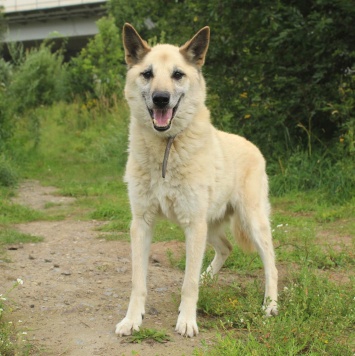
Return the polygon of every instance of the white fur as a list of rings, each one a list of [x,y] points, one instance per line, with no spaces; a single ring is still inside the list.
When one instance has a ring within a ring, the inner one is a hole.
[[[246,250],[257,250],[264,264],[266,281],[264,305],[267,315],[277,314],[277,275],[269,219],[268,185],[264,159],[259,150],[250,142],[239,136],[219,131],[210,124],[209,112],[205,105],[205,84],[199,65],[192,65],[180,48],[169,45],[159,45],[146,52],[138,62],[130,65],[127,75],[125,94],[131,110],[131,118],[129,140],[129,154],[125,177],[127,183],[133,218],[131,228],[132,264],[132,292],[126,317],[116,327],[116,333],[121,336],[131,334],[133,330],[139,330],[145,310],[145,301],[147,293],[146,281],[150,243],[152,238],[154,224],[158,217],[164,217],[179,224],[186,234],[186,268],[176,329],[178,333],[191,337],[197,334],[196,309],[201,268],[206,242],[210,243],[215,249],[215,257],[205,273],[213,275],[219,271],[232,249],[231,245],[225,236],[224,227],[226,222],[231,222],[231,229],[239,245]],[[170,92],[173,101],[183,94],[178,110],[169,130],[165,132],[156,132],[147,108],[152,93],[157,90]],[[166,177],[162,178],[162,163],[168,136],[175,136],[168,163]],[[149,66],[153,67],[154,77],[148,83],[140,74]],[[178,68],[186,74],[178,83],[170,77],[174,68]],[[130,50],[126,45],[126,53]]]

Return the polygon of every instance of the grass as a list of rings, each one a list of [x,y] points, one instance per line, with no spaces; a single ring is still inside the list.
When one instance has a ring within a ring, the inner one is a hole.
[[[14,229],[1,229],[0,232],[0,241],[2,244],[6,244],[27,243],[34,243],[38,242],[43,241],[43,238],[34,235],[22,233]]]
[[[143,342],[154,343],[154,342],[159,343],[165,343],[169,341],[171,341],[171,337],[164,331],[160,330],[146,328],[142,328],[138,331],[133,332],[132,336],[128,337],[125,341],[129,343],[137,343],[139,344]]]
[[[279,316],[271,318],[264,318],[260,312],[260,296],[262,292],[261,286],[257,283],[250,281],[243,286],[221,286],[217,284],[201,288],[199,305],[200,313],[207,315],[208,325],[217,325],[220,334],[214,347],[206,347],[196,351],[194,355],[203,355],[208,348],[208,355],[286,355],[353,355],[355,344],[355,314],[354,281],[341,285],[337,284],[307,268],[303,268],[299,271],[292,273],[285,287],[280,291]],[[214,319],[212,324],[209,319]]]
[[[218,335],[212,346],[210,341],[195,349],[194,355],[355,355],[355,245],[354,241],[355,221],[355,199],[351,198],[341,204],[335,200],[329,201],[315,189],[306,193],[296,192],[272,198],[272,226],[280,279],[280,312],[278,317],[264,319],[261,307],[263,292],[263,275],[262,264],[257,254],[245,255],[236,246],[221,272],[223,277],[200,287],[199,307],[199,330],[214,329]],[[42,133],[40,144],[34,149],[25,123],[21,124],[13,141],[12,153],[21,168],[20,174],[23,178],[38,179],[41,183],[58,187],[63,195],[76,197],[78,201],[70,206],[72,216],[82,219],[105,220],[100,238],[128,241],[131,216],[126,187],[122,178],[126,156],[127,134],[127,124],[125,106],[121,111],[117,108],[95,117],[83,116],[77,105],[59,104],[50,108],[39,108],[37,114],[41,117]],[[11,203],[10,199],[14,192],[13,188],[0,188],[0,241],[8,243],[30,241],[36,237],[23,236],[14,230],[13,225],[21,222],[52,218],[49,213],[42,213]],[[154,241],[185,240],[182,231],[175,225],[163,221],[158,223],[155,230]],[[160,339],[169,342],[164,330],[143,329],[132,337],[135,342]],[[167,251],[173,268],[185,269],[185,260],[175,258],[174,251]],[[204,261],[204,267],[213,259],[213,251],[208,249]],[[7,331],[0,328],[0,335],[6,340]],[[0,354],[6,354],[0,347]]]

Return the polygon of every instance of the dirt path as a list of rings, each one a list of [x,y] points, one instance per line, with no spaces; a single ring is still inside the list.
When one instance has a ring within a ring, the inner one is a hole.
[[[102,355],[140,355],[144,356],[157,355],[191,355],[194,348],[201,345],[201,340],[210,338],[214,335],[205,332],[193,339],[186,339],[174,333],[180,289],[184,272],[169,267],[164,261],[164,255],[169,243],[163,244],[154,244],[152,253],[161,263],[151,262],[150,266],[148,287],[147,314],[144,321],[144,327],[166,330],[173,340],[165,344],[154,343],[128,344],[125,338],[118,338],[114,333],[114,326],[125,314],[131,287],[130,279],[131,275],[130,248],[128,243],[119,241],[109,242],[99,238],[100,233],[94,230],[103,222],[91,221],[78,221],[68,216],[64,221],[41,221],[17,225],[16,228],[22,232],[44,237],[44,242],[14,246],[7,253],[10,263],[0,263],[0,284],[6,291],[19,277],[25,282],[10,294],[14,309],[11,318],[20,332],[33,346],[32,355],[73,355],[77,356]],[[55,207],[58,203],[63,205],[73,203],[73,199],[56,195],[55,188],[42,187],[36,182],[30,181],[20,187],[16,202],[38,209],[44,209],[50,203]]]

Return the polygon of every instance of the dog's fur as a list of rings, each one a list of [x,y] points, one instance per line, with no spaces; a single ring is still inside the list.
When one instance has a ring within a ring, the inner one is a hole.
[[[131,25],[125,24],[123,31],[123,39],[128,70],[126,80],[125,93],[131,112],[129,143],[129,154],[125,177],[127,183],[133,218],[131,226],[132,267],[132,291],[126,316],[116,327],[116,333],[121,336],[131,334],[133,330],[139,330],[145,311],[146,285],[149,251],[155,221],[160,215],[179,224],[185,232],[186,242],[186,267],[176,331],[182,335],[191,337],[197,334],[196,311],[201,266],[206,244],[210,243],[215,248],[215,257],[205,273],[213,276],[219,271],[233,248],[224,233],[226,222],[230,222],[233,235],[244,250],[257,250],[261,257],[265,271],[265,287],[264,306],[266,315],[277,315],[277,274],[269,220],[268,183],[263,156],[253,144],[239,136],[219,131],[212,126],[205,103],[206,88],[201,70],[209,44],[209,27],[203,28],[181,48],[167,44],[160,44],[150,48]],[[165,178],[162,177],[162,163],[167,141],[174,136]]]

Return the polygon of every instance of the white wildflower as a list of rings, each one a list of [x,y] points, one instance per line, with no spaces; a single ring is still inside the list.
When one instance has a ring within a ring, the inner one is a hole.
[[[17,282],[19,285],[23,285],[24,282],[23,281],[21,278],[17,278]]]

